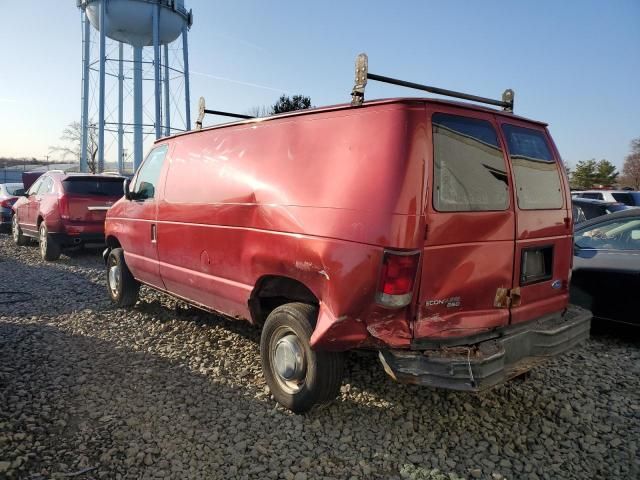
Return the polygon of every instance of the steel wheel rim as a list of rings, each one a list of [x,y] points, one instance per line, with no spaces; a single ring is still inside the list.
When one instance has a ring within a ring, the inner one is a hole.
[[[108,275],[108,282],[109,288],[111,293],[114,298],[118,296],[120,285],[120,267],[116,264],[109,266]]]
[[[43,257],[46,255],[47,247],[47,238],[46,229],[44,225],[44,223],[40,228],[40,234],[39,238],[40,244],[40,250]]]
[[[291,328],[282,326],[277,329],[271,339],[269,352],[272,369],[276,381],[282,390],[289,394],[295,394],[299,392],[303,389],[305,382],[307,370],[307,365],[304,348],[299,338]]]
[[[19,239],[19,227],[16,214],[15,216],[14,214],[12,221],[12,232],[14,241],[17,242]]]

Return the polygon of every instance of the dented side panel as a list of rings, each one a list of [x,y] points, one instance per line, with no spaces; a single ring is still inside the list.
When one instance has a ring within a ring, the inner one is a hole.
[[[411,307],[390,311],[375,305],[375,293],[384,248],[416,249],[423,240],[424,153],[426,146],[424,103],[411,102],[370,107],[237,125],[169,139],[174,149],[169,157],[157,217],[158,255],[162,279],[167,291],[205,307],[235,317],[250,319],[248,301],[254,288],[265,275],[291,278],[305,285],[319,299],[319,317],[311,342],[313,348],[335,350],[378,345],[408,347],[412,336]]]

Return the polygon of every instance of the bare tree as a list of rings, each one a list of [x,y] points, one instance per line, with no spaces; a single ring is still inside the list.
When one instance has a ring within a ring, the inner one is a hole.
[[[622,183],[628,186],[635,188],[636,190],[640,189],[640,137],[639,137],[631,141],[631,152],[625,159],[623,167],[623,172]]]
[[[60,140],[67,144],[60,146],[52,146],[48,149],[50,154],[60,154],[64,160],[71,156],[80,163],[82,139],[82,130],[80,122],[74,121],[69,124],[63,131]],[[88,168],[91,173],[96,173],[97,169],[97,164],[96,157],[98,150],[98,137],[95,123],[90,123],[87,134],[87,156]]]
[[[258,118],[265,117],[269,116],[273,114],[271,108],[263,105],[259,106],[256,106],[252,107],[247,111],[247,115],[250,115]]]

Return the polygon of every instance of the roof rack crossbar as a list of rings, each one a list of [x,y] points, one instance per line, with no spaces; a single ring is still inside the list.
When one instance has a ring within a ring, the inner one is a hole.
[[[239,114],[221,111],[205,109],[204,112],[207,114],[225,116],[243,119],[251,119],[256,117],[254,117],[249,115]]]
[[[368,59],[365,53],[358,55],[356,62],[356,75],[355,84],[352,93],[352,106],[361,106],[364,100],[364,91],[368,79],[381,82],[429,92],[434,94],[441,95],[483,103],[501,107],[506,111],[513,112],[514,100],[514,92],[510,89],[505,90],[502,95],[502,100],[498,100],[440,88],[397,79],[368,72]]]
[[[224,116],[242,119],[252,119],[257,117],[247,115],[234,113],[215,110],[207,109],[205,107],[205,102],[204,97],[200,97],[199,104],[199,113],[198,117],[196,121],[196,130],[202,129],[202,123],[205,114],[208,114]]]

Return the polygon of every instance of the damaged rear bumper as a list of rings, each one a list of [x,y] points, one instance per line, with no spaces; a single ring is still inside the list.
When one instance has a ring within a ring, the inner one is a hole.
[[[464,391],[482,391],[504,382],[525,372],[537,365],[572,348],[589,337],[591,312],[571,305],[563,315],[559,314],[543,319],[509,327],[500,333],[498,337],[465,346],[443,347],[421,351],[401,350],[393,349],[381,351],[379,356],[385,370],[391,377],[400,382]]]

